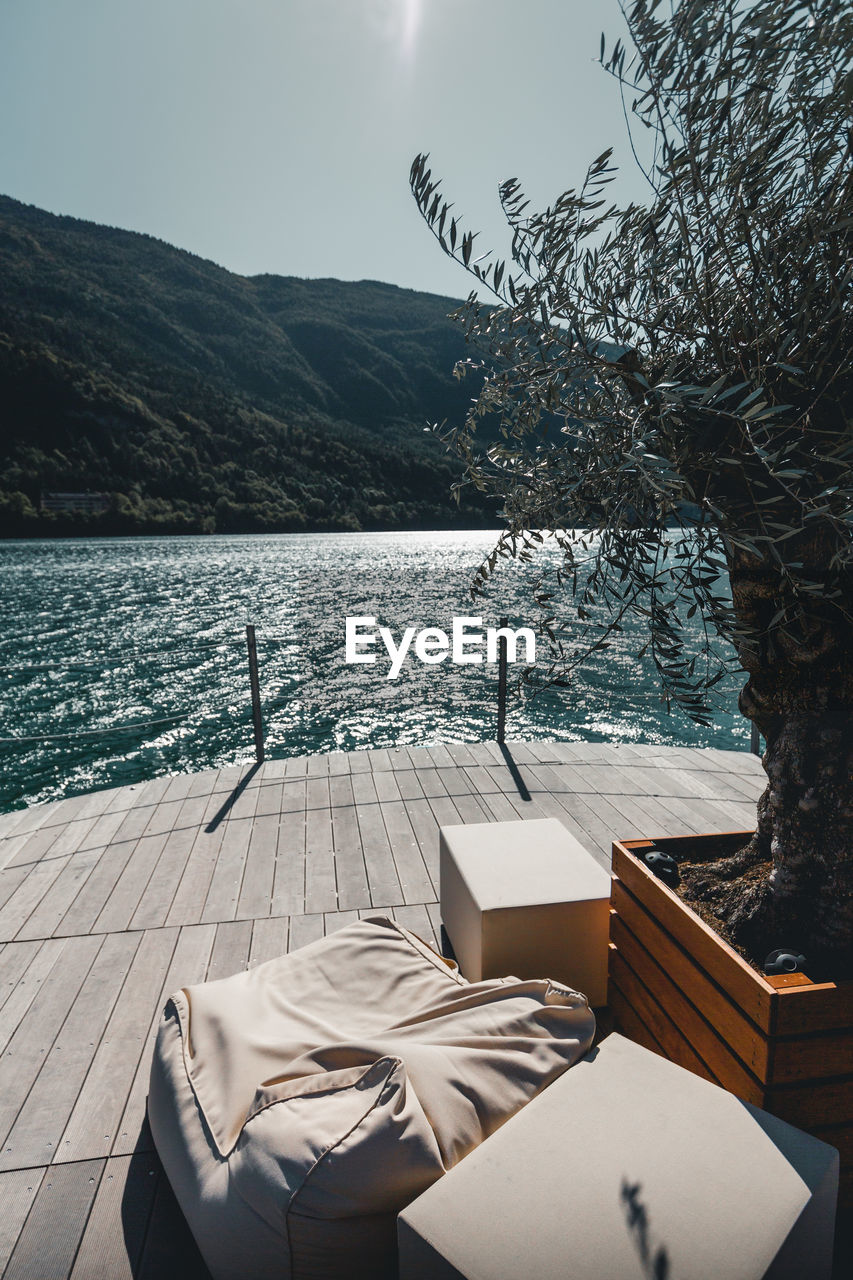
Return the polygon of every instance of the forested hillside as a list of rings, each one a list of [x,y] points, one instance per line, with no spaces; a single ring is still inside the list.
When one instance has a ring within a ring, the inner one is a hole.
[[[240,276],[148,236],[56,216],[0,196],[0,533],[9,536],[37,534],[398,529],[493,524],[492,511],[475,494],[458,508],[449,493],[457,466],[424,428],[428,422],[460,418],[476,387],[452,378],[453,363],[465,352],[462,333],[447,317],[456,302],[379,283]],[[42,494],[88,491],[109,495],[106,511],[43,511]]]

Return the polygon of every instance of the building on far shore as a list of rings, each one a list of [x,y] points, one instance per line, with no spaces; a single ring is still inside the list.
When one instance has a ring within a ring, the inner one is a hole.
[[[41,493],[40,502],[41,509],[46,511],[99,513],[107,510],[110,505],[110,494],[95,492],[75,493],[65,492]]]

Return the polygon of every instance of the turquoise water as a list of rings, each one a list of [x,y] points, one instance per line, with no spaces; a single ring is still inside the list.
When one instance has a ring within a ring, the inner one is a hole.
[[[176,772],[198,770],[254,758],[245,632],[247,621],[256,626],[267,755],[288,756],[333,750],[478,740],[495,737],[496,667],[422,664],[410,658],[392,682],[382,647],[376,665],[343,663],[345,616],[374,616],[397,636],[405,626],[451,628],[453,616],[480,615],[489,626],[505,613],[519,625],[536,621],[524,589],[531,570],[511,563],[496,581],[488,601],[473,605],[466,592],[474,569],[493,544],[494,533],[341,534],[0,542],[0,738],[0,808],[8,808]],[[510,694],[507,738],[646,742],[746,749],[750,727],[736,710],[737,675],[722,684],[713,728],[699,728],[677,709],[667,715],[650,662],[634,657],[643,642],[642,631],[628,627],[615,646],[580,670],[569,689],[526,698]]]

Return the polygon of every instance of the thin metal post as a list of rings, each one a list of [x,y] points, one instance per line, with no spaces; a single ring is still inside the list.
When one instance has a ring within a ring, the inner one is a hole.
[[[760,733],[756,724],[752,721],[751,726],[751,730],[750,749],[753,754],[761,756],[760,743]]]
[[[505,634],[500,634],[498,641],[498,700],[497,723],[497,742],[502,745],[505,741],[507,678],[507,639]],[[499,625],[503,632],[508,626],[507,617],[501,617]]]
[[[262,727],[255,630],[253,625],[247,624],[246,630],[252,705],[256,759],[260,764],[264,759],[263,726]]]

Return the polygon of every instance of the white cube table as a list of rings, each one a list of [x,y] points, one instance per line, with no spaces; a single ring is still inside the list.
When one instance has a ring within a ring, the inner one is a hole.
[[[440,914],[463,975],[472,982],[511,974],[522,978],[549,977],[585,993],[592,1007],[607,1003],[607,962],[611,876],[557,819],[534,820],[448,826],[440,828]]]
[[[618,1035],[613,1033],[405,1209],[398,1217],[400,1280],[500,1280],[528,1276],[541,1280],[772,1280],[830,1280],[839,1161],[836,1150]]]

